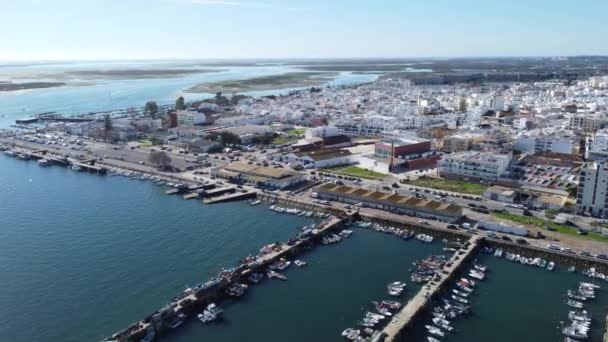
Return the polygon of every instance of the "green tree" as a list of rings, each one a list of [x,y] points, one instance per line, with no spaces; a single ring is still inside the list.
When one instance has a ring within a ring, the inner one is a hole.
[[[240,138],[235,134],[228,132],[221,132],[219,136],[220,136],[220,141],[223,146],[231,145],[240,144]]]
[[[176,108],[176,110],[184,110],[186,108],[185,101],[183,96],[181,96],[177,98],[175,106]]]
[[[159,111],[159,108],[156,102],[154,101],[147,101],[144,108],[144,113],[150,115],[155,118]]]
[[[163,169],[170,165],[171,163],[171,159],[167,153],[163,151],[158,151],[154,152],[149,153],[149,162],[158,167],[162,169]]]

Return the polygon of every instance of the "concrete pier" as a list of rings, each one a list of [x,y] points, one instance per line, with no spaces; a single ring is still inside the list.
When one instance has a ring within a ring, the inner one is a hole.
[[[608,342],[608,315],[606,316],[605,325],[605,332],[603,338],[603,342]]]
[[[225,194],[217,197],[203,199],[203,203],[208,204],[218,203],[231,201],[242,200],[256,197],[256,193],[251,191],[244,191],[242,192],[238,191],[234,193]]]
[[[440,293],[443,288],[454,276],[460,269],[476,251],[480,245],[481,237],[477,236],[473,236],[469,240],[467,244],[448,261],[449,266],[442,268],[446,273],[439,273],[439,279],[435,283],[426,285],[404,306],[400,312],[395,315],[390,323],[385,327],[380,335],[385,337],[385,341],[402,341],[407,327],[411,326],[416,318],[436,296]]]
[[[190,317],[194,316],[199,312],[209,303],[221,300],[225,295],[224,290],[236,282],[244,282],[251,273],[265,270],[267,266],[282,258],[292,258],[306,249],[305,247],[318,242],[324,234],[344,226],[353,220],[353,214],[349,215],[344,214],[322,223],[313,230],[312,236],[289,243],[283,243],[276,247],[273,251],[258,258],[252,263],[239,265],[229,278],[223,279],[214,285],[207,288],[201,288],[180,299],[175,301],[168,306],[149,315],[141,321],[132,324],[127,328],[113,335],[104,341],[139,341],[152,330],[158,335],[162,335],[168,331],[167,324],[180,313],[184,313]]]

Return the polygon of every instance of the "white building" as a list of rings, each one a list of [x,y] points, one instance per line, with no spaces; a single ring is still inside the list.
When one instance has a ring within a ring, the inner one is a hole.
[[[490,107],[496,111],[503,111],[505,106],[505,100],[504,96],[496,95],[498,96],[494,96],[491,100]]]
[[[604,160],[608,160],[608,130],[604,129],[598,131],[586,139],[586,144],[585,159],[597,161]]]
[[[584,132],[588,132],[593,133],[604,126],[606,122],[606,118],[602,115],[590,114],[578,114],[570,117],[569,128],[571,130],[580,130]]]
[[[580,212],[591,213],[591,214],[603,217],[608,217],[608,202],[607,198],[608,192],[608,164],[604,162],[588,162],[580,169],[579,183],[577,195],[577,210]]]
[[[543,135],[539,136],[521,136],[517,138],[514,146],[514,150],[524,153],[532,154],[540,152],[548,152],[566,154],[575,154],[578,150],[578,145],[577,141],[574,137],[570,136]]]
[[[440,176],[448,178],[461,178],[482,179],[490,181],[495,181],[503,175],[506,171],[512,158],[511,154],[499,154],[487,152],[465,152],[461,153],[456,153],[448,155],[444,155],[438,163],[438,171]]]
[[[326,126],[320,126],[318,127],[310,128],[306,130],[305,134],[305,138],[307,139],[316,138],[324,138],[336,136],[338,135],[338,130],[336,127]]]
[[[206,123],[206,118],[205,114],[196,111],[184,110],[179,110],[175,113],[177,114],[178,125],[200,125]]]

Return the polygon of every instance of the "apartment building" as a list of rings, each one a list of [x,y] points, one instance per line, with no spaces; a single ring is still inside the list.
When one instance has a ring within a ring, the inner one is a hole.
[[[440,176],[448,178],[464,178],[480,180],[497,181],[507,170],[513,155],[507,154],[499,154],[487,152],[464,152],[447,155],[444,155],[437,165]]]
[[[543,135],[537,136],[521,136],[517,138],[514,146],[514,150],[524,153],[533,154],[541,152],[548,152],[566,154],[574,154],[578,152],[578,141],[575,136]]]
[[[593,133],[602,128],[603,128],[606,122],[606,118],[602,116],[598,115],[590,114],[577,114],[570,117],[569,128],[571,130],[578,130],[582,131],[586,133]]]
[[[604,162],[587,162],[581,169],[579,175],[579,184],[577,194],[577,210],[581,213],[588,213],[597,216],[604,217],[608,217],[608,163]]]

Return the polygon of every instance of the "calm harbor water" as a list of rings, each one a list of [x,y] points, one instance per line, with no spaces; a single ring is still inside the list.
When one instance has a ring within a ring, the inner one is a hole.
[[[252,207],[243,202],[209,206],[163,194],[163,189],[152,184],[115,177],[94,176],[58,167],[40,168],[35,162],[25,162],[0,155],[0,279],[5,286],[0,293],[0,336],[7,341],[96,341],[155,310],[188,285],[204,281],[222,267],[232,267],[242,257],[269,242],[286,239],[294,234],[296,228],[308,223],[311,219],[273,213],[262,206]],[[441,252],[441,243],[425,244],[415,240],[403,241],[393,236],[356,228],[351,238],[337,245],[323,246],[301,256],[310,264],[304,268],[292,267],[285,272],[289,281],[266,280],[237,302],[224,303],[226,322],[206,326],[192,319],[177,332],[164,339],[170,341],[339,341],[341,330],[356,325],[373,300],[386,299],[385,286],[389,281],[406,280],[409,286],[403,301],[417,292],[418,287],[408,281],[408,270],[414,260]],[[457,331],[444,341],[556,341],[560,339],[559,323],[566,319],[568,308],[564,303],[566,290],[587,279],[559,268],[554,273],[492,257],[480,254],[480,262],[490,267],[489,279],[480,284],[473,298],[473,316],[453,323]],[[605,284],[589,307],[595,320],[591,341],[599,341],[608,304],[608,288]],[[414,341],[423,341],[426,335],[414,330]]]
[[[269,242],[286,239],[294,234],[296,228],[308,223],[310,219],[272,213],[261,206],[252,207],[243,202],[206,206],[197,201],[186,201],[177,197],[164,195],[163,189],[154,185],[124,178],[95,176],[57,167],[41,168],[34,162],[25,162],[0,155],[0,279],[4,287],[0,294],[0,341],[94,341],[106,336],[155,310],[188,285],[203,282],[223,266],[233,266],[243,257]]]
[[[570,273],[559,265],[552,272],[532,266],[523,265],[485,254],[481,254],[477,257],[479,263],[487,266],[489,270],[487,279],[479,282],[471,299],[472,315],[453,322],[454,331],[441,340],[448,342],[483,341],[503,342],[520,341],[562,341],[561,322],[568,323],[568,312],[573,309],[566,305],[567,289],[576,289],[580,281],[594,282],[580,273]],[[608,311],[608,282],[595,282],[603,288],[596,290],[596,298],[585,303],[585,309],[592,314],[593,322],[588,341],[601,342],[605,326],[605,318]],[[424,324],[433,324],[428,316],[421,320],[412,334],[415,341],[423,341],[426,334]]]
[[[357,321],[364,316],[366,311],[372,311],[371,301],[394,299],[386,294],[386,285],[393,281],[405,281],[409,283],[406,292],[399,300],[406,301],[418,291],[419,286],[409,282],[409,270],[413,261],[442,251],[439,243],[429,245],[416,240],[404,241],[394,236],[363,229],[354,229],[352,236],[339,244],[320,247],[301,257],[309,263],[305,268],[291,268],[283,273],[288,277],[287,281],[268,280],[253,288],[242,301],[226,306],[224,323],[205,325],[195,320],[190,322],[184,329],[168,340],[182,342],[209,341],[341,341],[340,333],[347,327],[357,327]]]

